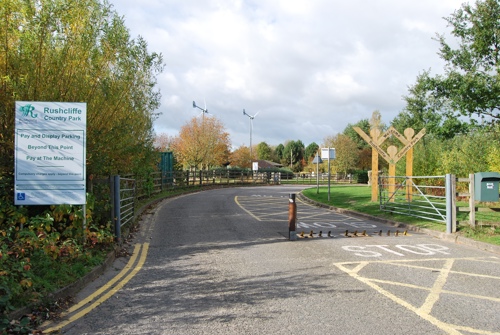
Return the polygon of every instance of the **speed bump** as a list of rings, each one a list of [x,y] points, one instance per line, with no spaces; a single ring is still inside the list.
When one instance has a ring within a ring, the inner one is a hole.
[[[405,236],[410,236],[407,230],[402,231],[396,230],[391,236],[391,230],[387,230],[384,234],[383,230],[368,232],[364,229],[361,233],[357,230],[352,231],[347,230],[339,237],[364,237],[381,236],[386,236],[390,237],[392,236],[396,237]],[[307,234],[303,231],[296,237],[304,239],[323,238],[332,238],[336,237],[332,234],[332,231],[330,231],[325,235],[322,230],[315,232],[312,230]]]

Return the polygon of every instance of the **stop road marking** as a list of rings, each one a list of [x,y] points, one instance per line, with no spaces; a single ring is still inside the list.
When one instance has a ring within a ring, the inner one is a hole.
[[[428,256],[438,254],[438,253],[447,255],[451,253],[447,252],[449,248],[441,245],[433,244],[418,244],[414,245],[396,245],[391,247],[398,250],[396,251],[392,249],[387,245],[376,245],[354,246],[344,246],[341,248],[347,251],[354,252],[355,255],[363,257],[382,257],[386,253],[393,254],[402,257],[406,256],[409,254],[424,255]]]

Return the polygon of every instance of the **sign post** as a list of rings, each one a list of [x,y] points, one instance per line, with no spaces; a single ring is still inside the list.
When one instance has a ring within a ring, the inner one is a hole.
[[[38,102],[16,101],[15,106],[15,182],[14,186],[15,198],[15,205],[38,205],[69,204],[86,205],[86,103]]]
[[[317,194],[319,194],[319,164],[323,163],[322,162],[321,158],[320,158],[318,153],[317,152],[315,158],[314,158],[312,163],[315,164],[316,164],[316,168],[317,186]]]
[[[330,178],[331,174],[330,167],[330,160],[335,158],[336,153],[335,148],[321,148],[321,159],[327,159],[328,161],[328,202],[330,202]]]

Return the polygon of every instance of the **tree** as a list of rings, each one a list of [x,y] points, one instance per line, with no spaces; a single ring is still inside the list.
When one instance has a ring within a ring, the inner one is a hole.
[[[230,162],[232,167],[249,168],[251,168],[250,159],[250,151],[249,147],[245,146],[240,146],[240,147],[233,151],[230,155]]]
[[[470,117],[476,115],[482,118],[484,125],[493,124],[500,120],[500,78],[498,74],[500,44],[500,2],[496,0],[478,0],[474,6],[465,3],[449,17],[445,19],[452,28],[451,35],[456,37],[451,43],[447,43],[445,35],[437,35],[437,40],[440,44],[439,55],[446,63],[444,74],[433,77],[424,75],[417,78],[417,85],[423,85],[429,93],[432,99],[437,99],[449,107],[444,112],[453,115],[460,115]]]
[[[272,151],[271,147],[265,142],[262,142],[257,145],[257,158],[260,159],[265,160],[269,160],[271,159]]]
[[[171,147],[171,143],[174,141],[174,137],[167,135],[169,134],[161,133],[155,137],[154,144],[157,149],[162,152],[167,151],[169,151]]]
[[[427,138],[425,142],[421,140],[415,144],[413,172],[415,176],[429,176],[442,175],[450,173],[455,174],[459,177],[467,177],[469,173],[481,171],[493,171],[500,172],[499,145],[498,133],[492,132],[487,129],[475,129],[466,134],[459,134],[453,138],[449,139],[441,139],[434,136]],[[405,166],[403,160],[402,164],[397,163],[396,170],[396,175],[405,175]]]
[[[230,146],[229,135],[225,130],[221,121],[215,117],[207,117],[202,118],[194,117],[180,129],[179,136],[175,138],[172,144],[172,148],[176,155],[178,161],[182,163],[185,167],[205,168],[207,169],[215,166],[219,166],[229,161],[229,148]]]
[[[491,145],[488,151],[487,160],[486,158],[488,165],[488,171],[499,172],[500,174],[500,148],[496,145]]]
[[[349,123],[345,129],[344,128],[343,134],[347,136],[357,144],[358,149],[369,148],[371,148],[369,144],[352,128],[354,127],[358,127],[362,129],[365,133],[366,134],[370,134],[370,121],[367,119],[362,119],[362,120],[358,122],[353,125]]]
[[[450,140],[440,140],[435,137],[428,137],[425,144],[422,140],[417,142],[414,147],[413,164],[413,176],[431,176],[440,175],[442,152],[450,149],[446,149],[447,143]],[[404,159],[401,159],[396,165],[396,176],[402,176],[406,175],[406,163]]]
[[[302,166],[301,162],[303,158],[304,154],[304,145],[301,140],[293,141],[293,140],[287,142],[284,148],[283,152],[283,156],[281,162],[284,166],[291,165],[292,170],[296,172],[302,171]]]
[[[462,176],[466,177],[471,173],[482,171],[487,171],[488,167],[488,163],[484,155],[488,153],[491,141],[485,141],[485,137],[489,138],[488,134],[484,134],[483,132],[475,132],[465,135],[460,135],[451,140],[450,141],[449,149],[441,152],[442,156],[440,159],[440,168],[439,174],[451,173],[461,177]]]
[[[346,135],[342,134],[336,134],[338,135],[326,137],[324,141],[325,145],[332,148],[335,148],[336,152],[335,159],[331,161],[330,165],[335,171],[344,173],[345,177],[348,173],[348,172],[356,167],[358,159],[359,159],[357,145],[351,138]]]
[[[427,135],[433,135],[441,139],[446,139],[453,138],[456,134],[467,133],[471,126],[467,123],[447,113],[439,113],[449,108],[445,102],[439,99],[435,99],[435,97],[427,91],[427,84],[426,82],[429,78],[429,72],[423,72],[417,79],[417,83],[409,88],[409,94],[403,98],[406,102],[405,109],[401,112],[392,120],[391,125],[402,134],[406,128],[413,128],[417,133],[425,127]]]
[[[311,158],[314,158],[318,152],[319,148],[319,145],[314,142],[310,144],[305,148],[304,157],[308,162]]]
[[[360,150],[358,149],[359,150],[358,163],[356,167],[357,168],[363,170],[371,170],[372,166],[372,149],[367,147]]]
[[[370,134],[370,121],[367,119],[363,119],[353,125],[349,123],[342,133],[343,134],[350,138],[356,144],[358,151],[358,156],[357,163],[355,168],[363,170],[370,170],[372,165],[372,149],[370,145],[352,128],[354,127],[358,127],[362,129],[365,134]]]
[[[112,10],[109,3],[99,0],[66,1],[46,0],[29,1],[13,0],[3,0],[0,6],[0,38],[2,45],[0,56],[0,168],[11,169],[13,165],[14,141],[14,101],[78,101],[87,103],[87,174],[113,174],[121,172],[134,172],[152,166],[143,163],[154,155],[153,138],[153,123],[161,97],[156,88],[156,77],[163,69],[162,55],[147,52],[147,43],[141,38],[132,40],[122,18]]]
[[[275,148],[274,152],[278,162],[281,162],[283,158],[284,154],[284,145],[282,144],[280,144]]]

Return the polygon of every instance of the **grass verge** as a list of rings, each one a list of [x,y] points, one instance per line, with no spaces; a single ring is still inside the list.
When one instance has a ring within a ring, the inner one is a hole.
[[[317,202],[334,207],[350,210],[397,222],[405,223],[420,227],[442,232],[446,231],[446,224],[414,217],[380,211],[380,203],[371,201],[371,188],[368,186],[332,186],[330,189],[330,201],[328,201],[328,187],[319,187],[319,194],[316,187],[303,190],[302,194],[306,197]],[[460,225],[457,229],[457,233],[465,237],[479,241],[497,245],[500,245],[500,227],[488,226],[479,226],[475,228]]]

